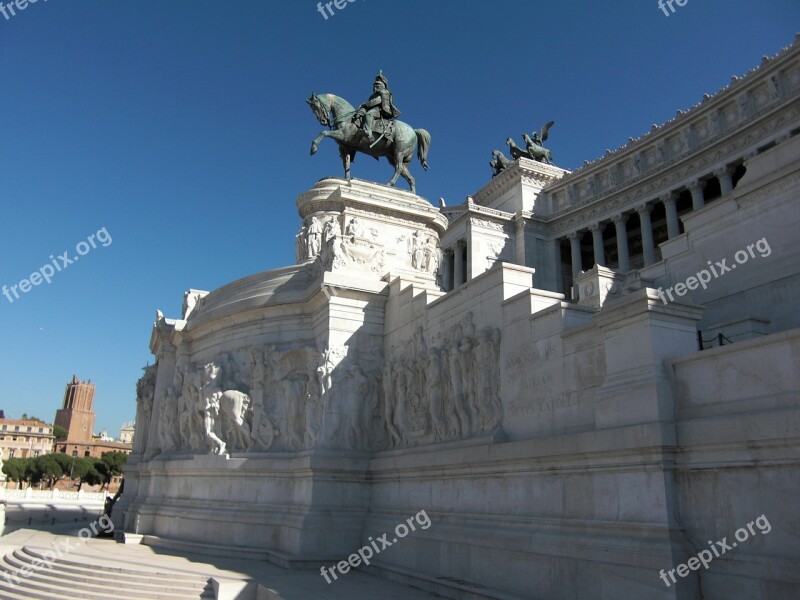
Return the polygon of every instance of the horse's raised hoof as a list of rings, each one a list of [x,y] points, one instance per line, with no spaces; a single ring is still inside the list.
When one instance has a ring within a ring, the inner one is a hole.
[[[317,144],[316,143],[312,143],[310,151],[310,155],[314,155],[317,152],[318,148]]]

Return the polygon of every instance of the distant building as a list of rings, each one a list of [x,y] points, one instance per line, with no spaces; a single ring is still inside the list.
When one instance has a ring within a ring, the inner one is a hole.
[[[74,374],[72,381],[67,384],[62,408],[56,412],[55,424],[64,428],[67,432],[67,441],[72,443],[91,442],[95,420],[95,414],[92,408],[95,391],[95,386],[89,381],[81,383]]]
[[[53,426],[41,421],[28,419],[20,420],[0,418],[0,448],[2,452],[3,459],[35,457],[52,452],[54,443]]]
[[[119,441],[128,444],[132,444],[134,435],[135,427],[135,421],[131,421],[123,424],[120,431],[120,436]]]
[[[93,407],[95,387],[90,381],[82,382],[74,375],[72,380],[67,384],[62,407],[56,414],[55,424],[64,428],[67,432],[67,438],[56,443],[56,452],[60,452],[75,456],[90,456],[98,458],[105,452],[118,451],[129,454],[132,448],[131,444],[114,441],[104,433],[99,436],[93,436],[93,430],[96,416]]]

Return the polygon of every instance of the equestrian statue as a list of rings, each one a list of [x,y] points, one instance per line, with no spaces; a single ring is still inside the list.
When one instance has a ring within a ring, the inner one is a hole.
[[[416,146],[418,159],[427,172],[427,156],[431,140],[430,134],[424,129],[415,129],[396,118],[401,114],[394,104],[388,81],[381,71],[375,78],[372,95],[357,109],[344,99],[333,94],[312,94],[307,102],[321,125],[330,127],[330,131],[322,131],[312,142],[310,154],[316,154],[321,139],[329,137],[337,142],[343,162],[346,180],[351,181],[350,166],[358,151],[378,159],[385,156],[396,170],[388,185],[394,186],[400,175],[407,180],[412,192],[416,191],[414,179],[407,166],[412,160]]]

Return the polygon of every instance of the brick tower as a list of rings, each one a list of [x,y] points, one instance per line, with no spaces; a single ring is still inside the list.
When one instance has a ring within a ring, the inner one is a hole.
[[[95,390],[95,385],[89,381],[81,383],[74,374],[72,381],[67,384],[62,408],[57,410],[55,424],[60,426],[67,430],[67,442],[74,443],[91,442],[92,438],[95,419],[95,414],[92,409]]]

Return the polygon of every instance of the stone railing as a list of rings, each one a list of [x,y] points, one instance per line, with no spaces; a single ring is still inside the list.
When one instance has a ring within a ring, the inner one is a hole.
[[[0,487],[0,500],[13,501],[25,501],[42,502],[46,501],[90,503],[103,503],[108,494],[101,492],[96,493],[80,491],[64,491],[56,489],[50,490],[36,490],[29,488],[24,490],[16,489],[11,490]]]

